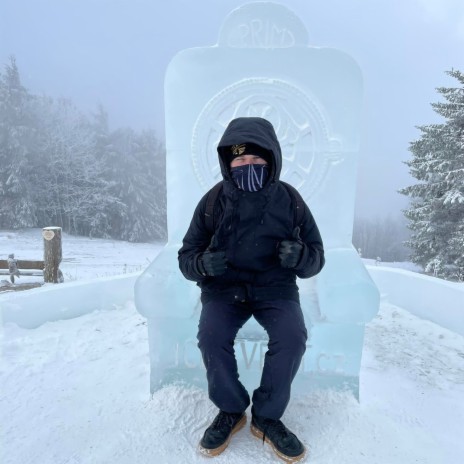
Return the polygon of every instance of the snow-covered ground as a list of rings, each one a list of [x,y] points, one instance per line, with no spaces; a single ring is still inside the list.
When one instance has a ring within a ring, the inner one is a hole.
[[[7,325],[3,333],[1,376],[2,393],[0,398],[2,442],[0,461],[4,464],[125,464],[204,463],[206,459],[195,451],[202,432],[217,412],[208,400],[206,392],[187,386],[170,386],[150,396],[147,333],[144,319],[129,305],[117,309],[96,312],[71,320],[48,323],[34,330],[21,329],[14,325]],[[387,303],[383,303],[379,315],[367,327],[361,379],[361,403],[348,394],[325,391],[292,399],[283,419],[311,447],[308,462],[324,464],[410,464],[460,464],[464,455],[462,435],[464,423],[464,338]],[[215,462],[240,464],[280,462],[269,449],[253,437],[247,427],[235,435],[229,447]]]
[[[126,305],[93,312],[74,319],[49,322],[33,330],[23,329],[12,323],[5,324],[1,331],[0,398],[0,463],[5,464],[131,464],[205,463],[205,458],[197,453],[196,446],[203,432],[216,413],[203,390],[179,385],[167,387],[151,396],[149,392],[149,366],[146,322],[130,301]],[[283,420],[310,447],[308,462],[323,464],[460,464],[464,455],[464,337],[431,322],[419,318],[384,300],[379,315],[367,326],[361,376],[361,403],[345,393],[325,391],[292,398]],[[64,236],[62,270],[76,280],[119,274],[143,268],[159,253],[162,244],[131,244],[115,241]],[[235,435],[228,449],[214,462],[239,464],[280,462],[270,450],[251,435],[247,427]],[[30,231],[0,232],[0,256],[14,252],[18,258],[40,259],[42,242],[40,228]]]
[[[100,239],[94,239],[86,237],[74,236],[63,233],[62,240],[62,250],[63,258],[60,267],[64,275],[65,282],[138,272],[146,268],[158,253],[163,245],[162,243],[131,243],[123,241]],[[20,260],[43,260],[43,246],[42,229],[23,229],[14,231],[0,230],[0,259],[6,259],[10,253],[14,253],[16,258]],[[24,276],[19,279],[17,283],[43,281],[42,277]],[[2,279],[8,279],[4,275]]]

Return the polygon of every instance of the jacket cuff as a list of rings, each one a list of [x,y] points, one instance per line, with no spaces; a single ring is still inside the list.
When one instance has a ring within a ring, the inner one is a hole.
[[[309,248],[306,244],[302,243],[303,247],[300,258],[297,264],[293,269],[298,272],[305,269],[307,264],[307,261],[309,257]]]
[[[208,276],[206,272],[201,259],[202,253],[198,253],[198,254],[194,256],[193,264],[193,268],[194,272],[203,277],[207,277]]]

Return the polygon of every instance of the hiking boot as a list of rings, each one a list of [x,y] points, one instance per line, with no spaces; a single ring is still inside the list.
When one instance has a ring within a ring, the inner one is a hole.
[[[296,436],[295,434],[288,430],[280,420],[275,420],[252,415],[251,431],[254,436],[270,444],[274,452],[287,463],[293,463],[302,460],[305,456],[306,451],[304,446]]]
[[[216,456],[223,452],[227,447],[233,434],[235,433],[245,426],[246,422],[246,413],[229,413],[222,411],[220,411],[210,426],[206,430],[199,444],[199,452],[208,456]]]

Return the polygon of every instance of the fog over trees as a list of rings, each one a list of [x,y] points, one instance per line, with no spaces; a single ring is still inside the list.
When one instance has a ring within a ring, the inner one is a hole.
[[[31,94],[21,83],[20,74],[15,58],[11,57],[0,74],[0,192],[2,200],[0,204],[0,228],[11,229],[30,227],[61,226],[67,233],[135,241],[166,239],[165,149],[152,131],[135,131],[129,127],[110,131],[108,125],[108,115],[102,106],[97,107],[95,114],[89,116],[80,112],[70,100],[53,98]]]
[[[390,262],[408,261],[411,250],[406,247],[405,242],[410,237],[405,218],[388,215],[387,217],[368,218],[362,217],[356,217],[354,222],[353,233],[353,244],[363,258],[381,259],[381,261]]]

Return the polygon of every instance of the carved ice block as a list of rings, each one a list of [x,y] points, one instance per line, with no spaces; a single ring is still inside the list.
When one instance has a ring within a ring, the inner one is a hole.
[[[151,391],[175,379],[206,386],[205,375],[196,341],[197,325],[200,311],[199,290],[194,284],[185,280],[178,269],[177,254],[195,207],[202,195],[221,178],[216,147],[229,121],[240,116],[262,116],[273,124],[282,147],[283,157],[282,179],[291,183],[298,189],[316,218],[326,249],[327,265],[317,278],[299,281],[302,307],[311,335],[303,364],[294,382],[293,391],[306,391],[321,387],[348,388],[358,395],[359,373],[362,352],[364,325],[378,312],[379,294],[351,243],[353,223],[360,124],[362,81],[360,70],[352,58],[339,50],[309,46],[306,28],[299,18],[282,5],[261,2],[247,4],[231,12],[224,22],[216,46],[187,49],[177,54],[170,63],[165,78],[168,224],[168,244],[137,281],[135,291],[137,309],[148,318],[151,367]],[[258,386],[267,340],[266,334],[256,322],[248,322],[239,333],[235,347],[242,381],[250,390]]]

